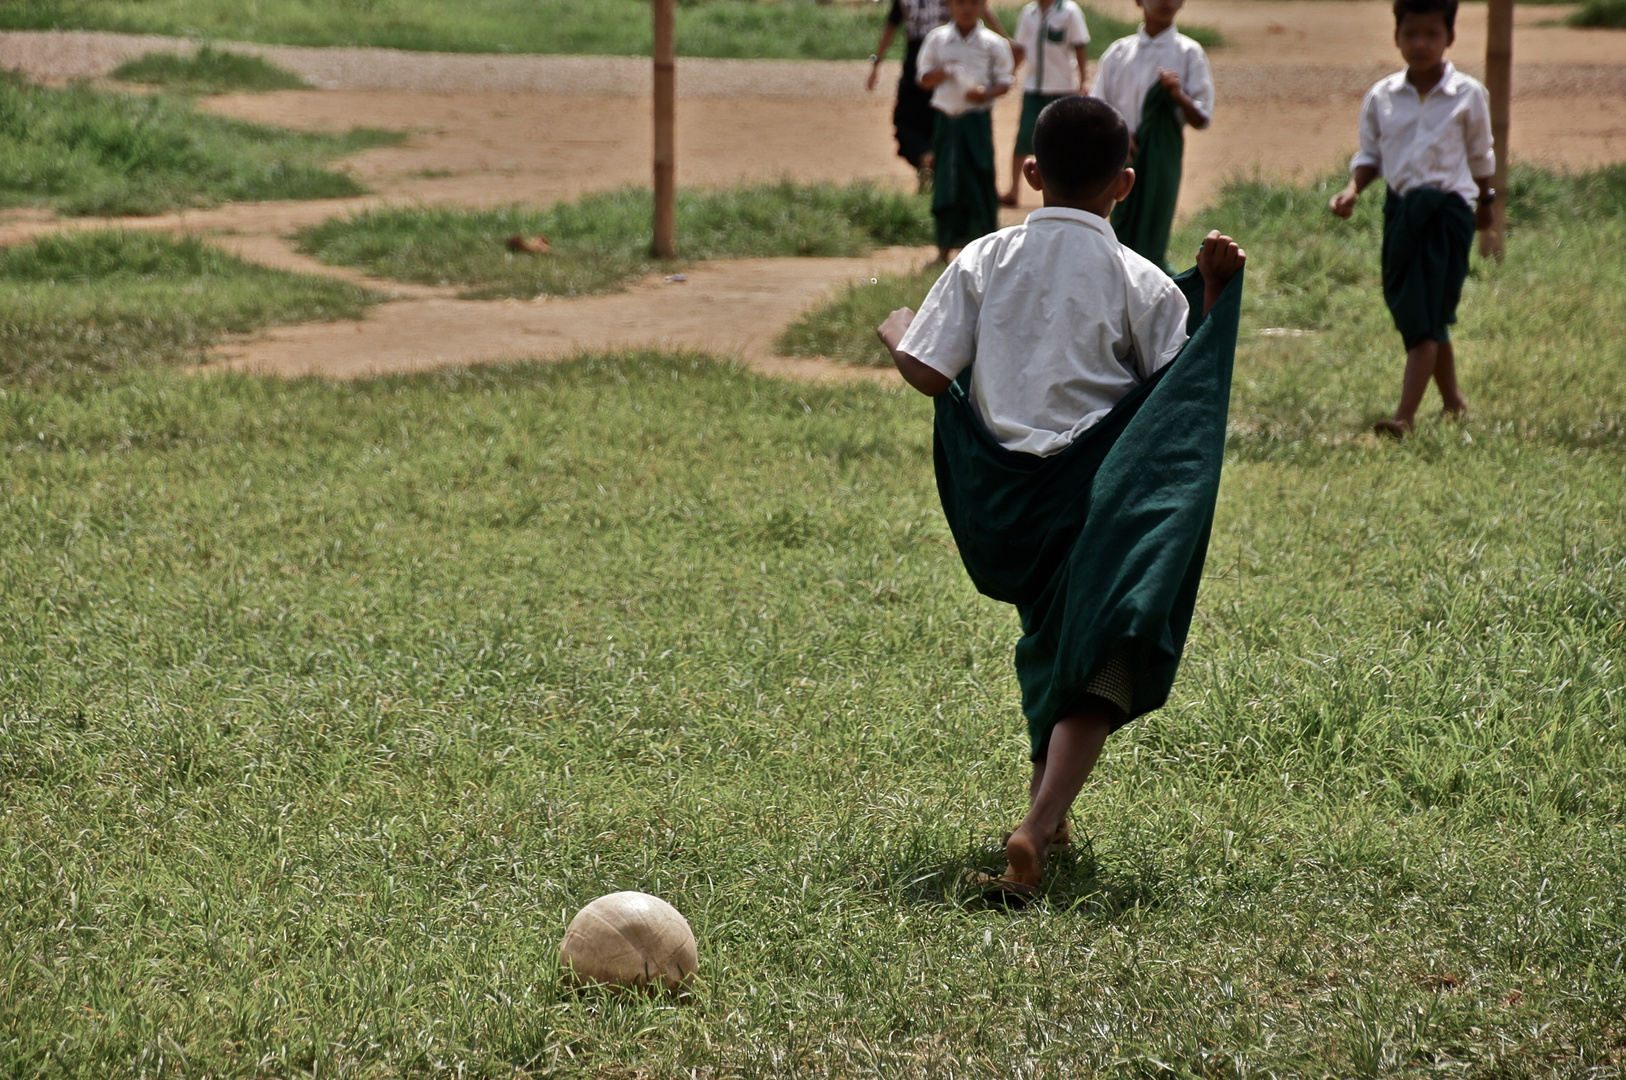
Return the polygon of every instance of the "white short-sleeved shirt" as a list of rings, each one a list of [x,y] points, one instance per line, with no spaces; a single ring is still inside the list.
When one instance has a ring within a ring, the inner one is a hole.
[[[1374,166],[1398,195],[1420,187],[1431,187],[1458,194],[1471,205],[1479,195],[1475,177],[1490,177],[1496,170],[1487,90],[1480,82],[1454,68],[1448,60],[1441,81],[1423,97],[1407,80],[1405,70],[1377,82],[1363,99],[1359,127],[1360,149],[1351,161],[1351,169],[1364,165]]]
[[[992,100],[979,103],[970,102],[965,95],[967,90],[980,86],[990,89],[1014,83],[1012,53],[1006,40],[980,23],[968,34],[962,36],[957,26],[951,22],[930,31],[922,44],[917,63],[917,72],[922,75],[941,67],[948,68],[948,75],[932,92],[931,107],[950,116],[958,116],[968,112],[990,111],[993,106]]]
[[[1080,92],[1080,73],[1075,49],[1086,45],[1090,39],[1082,9],[1071,0],[1054,0],[1048,12],[1041,13],[1039,2],[1035,0],[1022,8],[1014,41],[1026,50],[1027,72],[1023,79],[1024,92],[1052,95],[1071,94]],[[1041,36],[1041,18],[1043,25],[1043,48],[1038,47]]]
[[[1120,244],[1107,220],[1085,211],[1050,206],[1031,213],[1024,224],[981,237],[967,245],[934,285],[897,348],[951,379],[971,366],[970,401],[986,429],[1006,449],[1046,456],[1059,452],[1107,414],[1134,387],[1170,362],[1185,343],[1189,305],[1178,287],[1155,264]]]
[[[1192,99],[1205,118],[1212,119],[1215,98],[1213,78],[1206,54],[1200,45],[1171,26],[1154,37],[1147,34],[1143,24],[1136,34],[1116,40],[1100,58],[1091,94],[1108,102],[1124,117],[1132,132],[1138,128],[1146,94],[1158,80],[1160,70],[1172,70],[1179,75],[1183,91]],[[1175,113],[1183,125],[1186,121],[1184,111],[1175,106]]]

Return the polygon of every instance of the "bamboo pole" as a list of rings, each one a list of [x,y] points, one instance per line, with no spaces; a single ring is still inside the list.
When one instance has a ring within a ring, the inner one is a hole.
[[[1495,171],[1493,184],[1498,194],[1493,207],[1494,225],[1480,236],[1480,254],[1500,260],[1504,256],[1509,150],[1508,140],[1510,104],[1514,0],[1488,0],[1488,35],[1486,59],[1486,86],[1489,98],[1495,154]]]
[[[675,25],[674,0],[654,0],[654,47],[653,51],[654,83],[654,236],[652,250],[657,257],[670,258],[675,256]]]

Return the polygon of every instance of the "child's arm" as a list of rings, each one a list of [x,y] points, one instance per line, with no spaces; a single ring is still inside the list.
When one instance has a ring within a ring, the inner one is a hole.
[[[1086,44],[1074,45],[1079,73],[1079,80],[1078,93],[1082,95],[1088,93],[1088,60]]]
[[[900,374],[909,385],[930,397],[935,397],[946,391],[951,383],[949,378],[906,353],[899,351],[898,346],[916,315],[912,309],[905,307],[893,311],[877,330],[878,336],[890,353]]]
[[[1474,177],[1479,190],[1476,202],[1476,228],[1481,231],[1489,230],[1495,227],[1494,204],[1498,194],[1493,186],[1494,176]]]
[[[1362,164],[1354,167],[1349,183],[1329,200],[1329,209],[1335,216],[1348,219],[1352,214],[1359,195],[1379,174],[1378,166]]]
[[[1215,230],[1207,235],[1199,252],[1197,265],[1204,282],[1204,316],[1210,311],[1230,281],[1243,267],[1246,261],[1245,251],[1231,238]]]
[[[866,82],[866,89],[872,91],[876,88],[880,65],[886,56],[895,34],[896,26],[889,21],[883,28]]]
[[[1184,90],[1180,76],[1176,71],[1162,68],[1159,73],[1160,82],[1167,88],[1181,110],[1188,124],[1195,129],[1201,130],[1208,126],[1210,118],[1199,103]]]

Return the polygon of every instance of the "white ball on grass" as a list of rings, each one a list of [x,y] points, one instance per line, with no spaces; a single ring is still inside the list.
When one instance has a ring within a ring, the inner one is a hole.
[[[571,921],[560,947],[560,962],[572,972],[577,982],[672,990],[683,989],[698,971],[697,945],[688,921],[670,904],[651,895],[632,890],[600,896],[581,909]]]

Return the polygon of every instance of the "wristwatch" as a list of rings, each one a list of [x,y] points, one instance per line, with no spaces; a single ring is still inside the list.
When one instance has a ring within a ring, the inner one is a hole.
[[[1485,192],[1477,197],[1477,202],[1481,204],[1487,204],[1492,203],[1496,200],[1497,192],[1495,188],[1488,188]]]
[[[869,62],[873,65],[877,65],[880,61],[880,57],[877,55],[872,53],[869,57]]]

